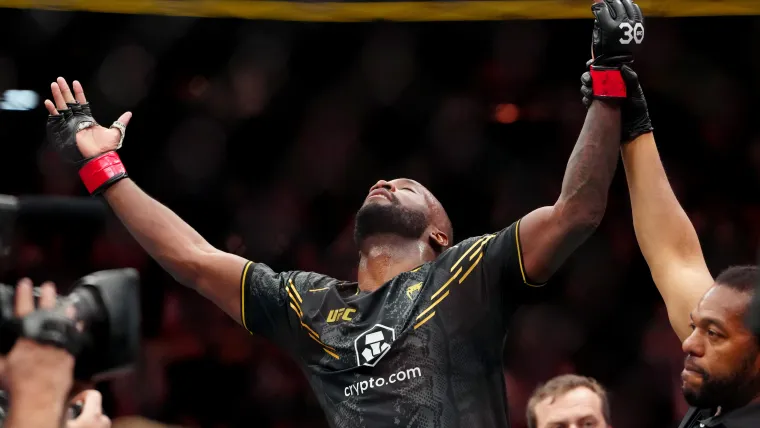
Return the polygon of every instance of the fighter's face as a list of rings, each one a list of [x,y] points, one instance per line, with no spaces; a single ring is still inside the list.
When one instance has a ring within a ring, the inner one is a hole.
[[[421,238],[429,224],[430,210],[423,186],[413,180],[405,179],[396,179],[389,181],[381,180],[371,187],[367,197],[357,214],[355,229],[355,241],[359,246],[367,237],[379,234],[391,234],[411,239]]]
[[[758,345],[753,335],[744,325],[743,318],[750,300],[749,295],[718,284],[709,289],[691,315],[692,334],[683,342],[683,349],[687,354],[682,375],[682,390],[687,401],[690,405],[702,408],[714,408],[718,406],[740,406],[745,404],[756,392],[760,383],[758,373]]]
[[[579,387],[557,397],[548,397],[536,404],[534,411],[536,418],[536,424],[538,428],[571,427],[603,428],[607,426],[602,408],[602,399],[590,389],[585,387]]]

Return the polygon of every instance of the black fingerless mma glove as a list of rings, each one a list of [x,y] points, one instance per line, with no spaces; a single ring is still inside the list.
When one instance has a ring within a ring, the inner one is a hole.
[[[621,106],[622,123],[621,128],[621,142],[627,143],[642,135],[653,131],[653,127],[649,115],[646,100],[642,89],[639,83],[637,74],[628,66],[624,66],[619,70],[625,83],[628,96],[624,101]],[[588,109],[595,98],[593,88],[593,81],[590,72],[585,72],[581,79],[582,84],[581,91],[583,98],[583,103]]]
[[[89,104],[67,103],[68,108],[60,110],[58,115],[49,115],[46,126],[47,139],[54,149],[62,155],[64,159],[70,162],[81,165],[85,160],[77,147],[76,140],[76,134],[81,130],[98,125],[93,117]]]

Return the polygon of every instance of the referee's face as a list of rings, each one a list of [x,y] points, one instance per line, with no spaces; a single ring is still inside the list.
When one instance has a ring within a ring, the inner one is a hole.
[[[704,296],[691,315],[692,334],[683,342],[683,349],[686,354],[685,365],[682,375],[682,387],[685,398],[689,404],[700,408],[742,406],[757,393],[760,382],[760,360],[757,343],[751,332],[746,328],[743,321],[751,296],[722,285],[714,285]]]

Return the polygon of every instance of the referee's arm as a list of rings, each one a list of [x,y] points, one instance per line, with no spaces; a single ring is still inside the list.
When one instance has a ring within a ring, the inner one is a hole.
[[[632,208],[635,233],[641,250],[650,269],[654,281],[666,305],[671,325],[682,342],[691,334],[689,315],[714,281],[706,265],[697,234],[687,215],[679,203],[671,187],[658,153],[653,134],[649,132],[623,146],[622,152]]]

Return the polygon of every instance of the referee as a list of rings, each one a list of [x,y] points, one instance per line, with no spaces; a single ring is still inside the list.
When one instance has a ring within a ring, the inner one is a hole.
[[[677,199],[669,183],[657,149],[643,92],[638,83],[623,105],[623,158],[631,201],[635,233],[642,252],[648,264],[654,281],[666,305],[671,325],[681,341],[686,356],[682,376],[682,391],[690,407],[679,428],[695,428],[714,427],[735,428],[760,427],[760,348],[757,337],[745,322],[756,287],[760,282],[760,271],[757,266],[734,266],[723,271],[714,280],[707,267],[695,229]],[[582,91],[587,102],[592,89],[592,80],[586,77]],[[646,133],[629,132],[630,129],[650,129]]]
[[[360,255],[357,282],[342,281],[318,273],[297,271],[275,272],[266,265],[217,250],[175,214],[143,192],[128,176],[115,150],[119,149],[130,114],[126,113],[110,130],[96,124],[79,83],[74,81],[73,94],[64,78],[51,85],[55,104],[47,100],[49,140],[68,159],[81,162],[80,175],[89,191],[103,196],[137,241],[177,280],[209,298],[252,333],[265,336],[294,357],[304,371],[333,428],[357,428],[397,426],[427,428],[508,427],[502,363],[502,349],[512,313],[520,303],[521,290],[544,283],[579,245],[596,229],[605,211],[608,190],[618,161],[621,110],[619,101],[627,96],[620,71],[630,72],[631,48],[643,40],[643,24],[640,9],[628,0],[612,0],[594,5],[594,54],[590,72],[600,78],[592,94],[602,99],[593,102],[566,169],[561,192],[556,204],[534,210],[500,231],[470,238],[453,245],[452,226],[442,206],[424,186],[410,179],[380,180],[372,187],[356,217],[355,239]],[[255,151],[250,165],[263,161],[264,152]]]

